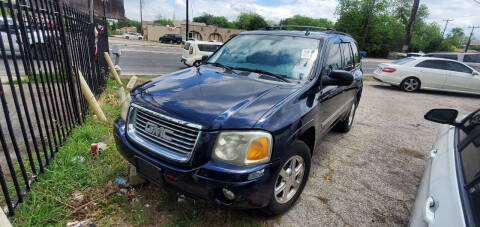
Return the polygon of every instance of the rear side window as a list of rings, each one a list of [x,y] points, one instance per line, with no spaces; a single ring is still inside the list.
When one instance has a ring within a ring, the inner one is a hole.
[[[445,59],[458,60],[458,55],[454,54],[429,54],[425,56],[430,57],[443,58]]]
[[[426,60],[424,61],[419,63],[414,67],[428,68],[435,69],[446,70],[446,67],[447,61],[437,60]]]
[[[352,51],[349,43],[341,43],[340,45],[342,50],[343,56],[343,63],[344,69],[348,69],[354,66],[354,61]]]
[[[203,44],[198,44],[198,47],[200,51],[207,52],[214,52],[221,46],[219,45]]]
[[[464,58],[464,62],[479,63],[480,63],[480,54],[473,54],[471,55],[465,55]]]
[[[472,69],[471,69],[464,65],[460,63],[456,62],[448,61],[447,64],[447,70],[452,71],[466,73],[471,74],[473,72]]]
[[[412,58],[407,58],[409,57],[401,59],[400,59],[393,62],[392,63],[392,64],[401,65],[405,64],[414,60],[416,59]]]
[[[358,48],[356,43],[352,41],[351,46],[353,52],[354,60],[356,65],[360,63],[361,61],[361,56],[360,56]]]
[[[471,213],[477,221],[479,220],[480,210],[480,150],[479,137],[471,139],[473,140],[469,142],[467,140],[467,134],[463,130],[459,130],[460,132],[460,142],[459,147],[464,142],[468,142],[464,148],[460,151],[460,161],[463,172],[464,185],[462,185],[466,190],[471,207]],[[470,135],[480,130],[480,125],[478,125],[469,133]]]
[[[187,42],[188,43],[185,43],[184,49],[187,50],[189,50],[189,46],[190,48],[191,43]]]
[[[327,69],[332,70],[337,70],[342,69],[342,58],[340,50],[340,44],[334,44],[330,46],[330,49],[328,54],[327,63]]]

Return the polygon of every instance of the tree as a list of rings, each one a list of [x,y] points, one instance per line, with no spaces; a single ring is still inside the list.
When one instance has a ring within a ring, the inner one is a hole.
[[[174,25],[171,19],[164,18],[163,16],[159,15],[158,15],[156,20],[153,21],[155,25],[156,24],[162,25],[165,26],[174,26]]]
[[[414,27],[417,14],[419,7],[420,0],[414,0],[409,21],[407,28],[406,33],[405,43],[402,50],[405,52],[406,52],[410,49],[410,45],[412,37],[414,31]]]
[[[238,17],[236,21],[234,23],[236,27],[236,28],[248,30],[255,30],[269,26],[268,25],[268,24],[264,18],[258,14],[254,13],[241,13]]]
[[[221,16],[214,16],[210,14],[205,13],[201,16],[195,17],[193,19],[194,22],[204,23],[208,25],[212,25],[220,27],[229,28],[233,28],[234,26],[232,22],[228,21],[229,20],[225,17]]]
[[[279,25],[291,25],[310,26],[332,28],[334,27],[333,22],[325,18],[319,18],[317,19],[309,17],[299,15],[295,15],[295,16],[281,20]]]
[[[132,27],[132,26],[137,28],[137,32],[141,32],[141,27],[140,22],[136,21],[126,18],[124,19],[122,19],[118,20],[117,27],[119,28],[128,27]]]

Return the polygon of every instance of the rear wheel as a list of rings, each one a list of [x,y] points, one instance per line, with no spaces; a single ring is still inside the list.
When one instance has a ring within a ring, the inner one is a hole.
[[[308,179],[311,163],[311,153],[308,145],[301,141],[298,140],[293,142],[284,160],[277,171],[275,178],[276,179],[271,191],[271,199],[269,205],[261,210],[268,215],[279,215],[289,210],[295,204],[303,190]]]
[[[355,114],[357,106],[357,103],[355,99],[352,105],[348,114],[348,117],[344,120],[339,122],[335,125],[334,130],[339,132],[346,133],[350,131],[352,127]]]
[[[410,78],[406,78],[401,84],[401,89],[407,92],[412,92],[417,91],[420,89],[421,83],[419,79],[414,77],[408,77]]]
[[[202,64],[201,63],[200,61],[196,61],[196,63],[195,61],[193,65],[196,67],[198,67]]]

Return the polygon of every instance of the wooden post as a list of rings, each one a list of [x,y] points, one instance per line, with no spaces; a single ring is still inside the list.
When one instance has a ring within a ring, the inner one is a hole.
[[[121,85],[123,85],[123,84],[120,79],[119,76],[116,71],[112,61],[110,57],[108,52],[106,52],[105,51],[104,56],[110,69],[110,71],[115,80]]]
[[[78,76],[80,83],[82,93],[86,99],[90,107],[100,121],[105,122],[107,121],[106,117],[96,99],[94,95],[91,91],[81,72],[81,71],[78,70]]]

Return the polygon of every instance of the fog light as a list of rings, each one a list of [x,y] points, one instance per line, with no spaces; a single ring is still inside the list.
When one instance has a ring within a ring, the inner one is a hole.
[[[222,190],[225,197],[230,200],[234,200],[235,198],[235,194],[231,191],[225,188],[222,189]]]
[[[263,176],[264,173],[264,169],[260,170],[255,172],[253,172],[248,175],[248,180],[254,179],[259,177]]]

